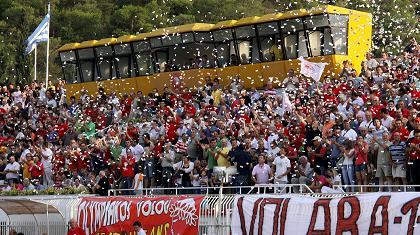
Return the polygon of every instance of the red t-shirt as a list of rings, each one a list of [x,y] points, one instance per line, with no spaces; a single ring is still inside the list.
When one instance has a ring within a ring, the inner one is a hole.
[[[408,152],[408,154],[409,160],[412,161],[420,159],[420,154],[414,149]],[[414,138],[410,140],[408,146],[412,143],[416,145],[419,145],[420,143],[420,139],[418,139],[414,137]]]
[[[29,171],[31,174],[32,178],[37,178],[43,175],[44,173],[44,166],[40,161],[36,163],[36,165],[37,166],[33,165],[29,167]],[[39,166],[39,170],[38,168]]]
[[[355,165],[360,165],[369,163],[368,162],[368,158],[367,153],[363,152],[362,148],[368,148],[368,146],[366,145],[362,147],[358,145],[357,144],[354,148],[356,156]]]
[[[121,160],[121,164],[122,174],[123,177],[129,177],[133,178],[135,174],[134,173],[134,169],[135,161],[134,157],[129,155],[129,156],[125,157],[127,158]]]
[[[407,141],[409,135],[409,131],[405,128],[403,127],[399,129],[394,131],[392,134],[394,135],[397,132],[401,133],[401,140],[405,142]]]
[[[85,235],[85,234],[82,228],[78,227],[77,227],[73,229],[70,228],[67,234],[68,235]]]
[[[331,187],[330,183],[328,183],[327,178],[325,176],[321,175],[317,176],[319,177],[314,177],[314,179],[313,180],[323,186]]]

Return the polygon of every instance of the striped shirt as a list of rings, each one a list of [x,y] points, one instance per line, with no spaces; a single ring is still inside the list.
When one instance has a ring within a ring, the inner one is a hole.
[[[175,152],[181,154],[185,154],[187,151],[188,143],[184,143],[182,140],[177,140],[179,141],[175,144],[174,148]]]
[[[401,142],[397,144],[393,143],[389,146],[389,150],[391,155],[392,161],[397,164],[401,164],[405,163],[406,159],[406,154],[405,152],[406,148],[406,144],[405,142]]]

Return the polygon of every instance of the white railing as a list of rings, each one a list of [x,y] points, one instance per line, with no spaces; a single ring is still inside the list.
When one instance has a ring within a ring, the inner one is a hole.
[[[335,185],[334,184],[333,189],[342,190],[343,192],[354,193],[360,193],[379,192],[408,192],[415,191],[415,188],[420,188],[420,185]]]
[[[12,221],[8,222],[4,221],[0,221],[0,234],[4,235],[11,234],[10,231],[14,230],[19,233],[20,232],[26,235],[48,235],[46,234],[53,235],[61,235],[66,234],[67,228],[67,223],[63,222],[51,221],[47,223],[46,221]]]
[[[314,193],[307,185],[303,184],[259,184],[251,186],[231,186],[209,187],[184,187],[162,188],[144,188],[140,190],[126,189],[112,189],[108,190],[108,196],[116,196],[120,195],[129,196],[143,195],[146,196],[169,195],[215,195],[221,192],[224,194],[254,194],[252,193],[260,194],[275,193],[277,194],[292,193],[294,188],[298,190],[297,194],[298,193]]]

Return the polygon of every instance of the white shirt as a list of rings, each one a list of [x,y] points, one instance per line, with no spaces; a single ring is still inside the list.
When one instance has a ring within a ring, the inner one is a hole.
[[[47,106],[52,108],[56,108],[57,106],[57,102],[53,99],[51,99],[47,101]]]
[[[20,164],[16,162],[12,163],[10,163],[6,165],[5,170],[6,171],[8,170],[15,171],[19,172],[20,168]],[[19,173],[10,173],[10,172],[6,174],[6,179],[15,179],[19,178]]]
[[[137,233],[136,235],[146,235],[145,231],[141,228],[140,229]]]
[[[133,155],[135,159],[136,162],[140,160],[141,156],[144,152],[144,148],[141,145],[137,144],[136,146],[131,146],[129,149]],[[127,156],[127,148],[124,148],[121,153],[122,156]]]
[[[374,124],[373,119],[369,121],[368,120],[364,121],[360,124],[359,128],[362,127],[368,129],[368,131],[370,131],[375,128]]]
[[[357,135],[356,131],[355,131],[352,129],[348,130],[342,130],[341,135],[347,139],[352,140],[353,140],[353,141],[357,139]]]
[[[286,173],[288,168],[291,168],[290,160],[287,157],[283,156],[284,157],[277,156],[274,161],[273,163],[275,164],[276,168],[275,175],[276,179],[282,181],[286,181],[287,183],[287,175],[285,175],[279,178],[278,176],[282,175],[282,174]]]
[[[48,148],[44,148],[41,153],[42,155],[41,162],[43,163],[45,171],[47,168],[48,170],[52,169],[52,165],[51,162],[53,154],[52,150]]]
[[[395,119],[390,116],[388,114],[384,120],[382,117],[381,121],[382,125],[386,127],[387,129],[391,129],[393,121],[395,121],[393,120]]]

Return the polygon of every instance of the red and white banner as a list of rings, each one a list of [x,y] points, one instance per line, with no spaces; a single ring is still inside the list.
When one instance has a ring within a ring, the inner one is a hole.
[[[199,211],[200,205],[204,197],[202,196],[191,197],[181,196],[177,197],[160,197],[152,198],[146,197],[138,198],[116,197],[84,197],[78,207],[78,213],[77,220],[79,225],[84,231],[86,235],[102,235],[119,234],[123,232],[127,234],[134,234],[133,223],[137,221],[141,223],[143,228],[147,234],[171,234],[175,235],[182,234],[198,234]]]
[[[234,208],[232,220],[232,234],[239,235],[265,234],[319,235],[363,234],[370,235],[378,234],[389,235],[405,234],[409,235],[420,234],[420,212],[419,208],[420,198],[420,193],[374,193],[354,196],[331,198],[315,198],[310,196],[290,195],[279,196],[259,195],[236,196],[234,203]]]

